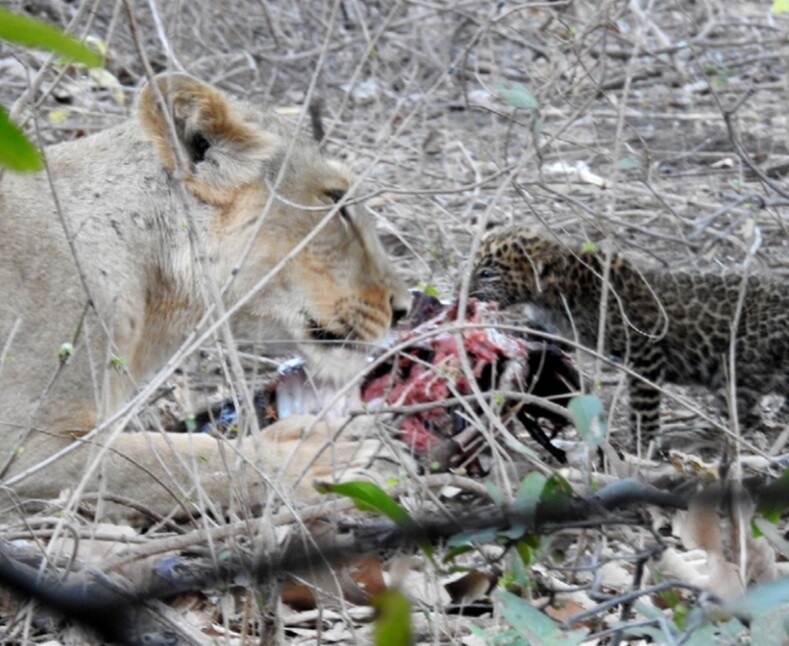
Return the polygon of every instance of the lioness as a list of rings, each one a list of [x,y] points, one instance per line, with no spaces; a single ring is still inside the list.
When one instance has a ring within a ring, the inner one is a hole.
[[[189,510],[190,501],[200,499],[224,509],[234,488],[262,501],[266,482],[288,464],[283,482],[289,486],[330,435],[328,427],[303,418],[288,419],[236,447],[206,434],[115,433],[107,430],[38,470],[29,470],[109,418],[151,374],[159,370],[204,314],[211,300],[206,294],[207,279],[222,289],[225,308],[232,308],[316,227],[352,185],[353,177],[341,163],[323,156],[315,143],[280,120],[187,75],[167,73],[140,91],[133,120],[84,139],[52,146],[45,151],[51,186],[46,173],[29,176],[5,173],[0,181],[0,420],[3,478],[20,500],[49,499],[80,482],[93,455],[115,436],[100,468],[92,470],[86,491],[101,492],[138,502],[160,514]],[[384,337],[393,318],[407,309],[407,293],[390,265],[368,217],[357,208],[342,205],[315,238],[289,260],[231,316],[235,338],[259,341],[289,339],[297,344],[313,370],[343,380],[358,369],[370,344]],[[366,444],[348,440],[319,457],[296,492],[306,496],[313,478],[330,476],[334,463],[361,467],[369,457]],[[190,222],[200,229],[206,253],[202,270],[190,239]],[[177,138],[185,163],[179,165],[172,145]],[[169,105],[170,129],[158,106]],[[227,467],[240,463],[231,479]]]

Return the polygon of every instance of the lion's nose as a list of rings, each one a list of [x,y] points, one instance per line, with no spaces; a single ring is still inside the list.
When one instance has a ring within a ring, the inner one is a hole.
[[[392,325],[396,325],[398,323],[407,316],[409,310],[406,308],[394,308],[392,315]]]
[[[410,309],[410,298],[400,298],[396,295],[392,295],[390,298],[390,304],[392,312],[392,324],[393,326],[406,317]]]

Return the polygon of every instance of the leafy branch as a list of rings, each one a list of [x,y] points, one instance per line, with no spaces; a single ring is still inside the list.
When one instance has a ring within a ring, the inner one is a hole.
[[[45,49],[60,54],[70,61],[78,62],[89,67],[96,67],[102,64],[102,56],[65,32],[44,22],[14,13],[0,7],[0,38],[26,47]],[[36,147],[10,119],[4,107],[0,107],[0,166],[17,171],[34,171],[42,168],[42,158]]]

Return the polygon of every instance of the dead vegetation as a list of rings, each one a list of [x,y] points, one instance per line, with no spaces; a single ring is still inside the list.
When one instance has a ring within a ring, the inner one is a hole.
[[[0,99],[42,144],[83,136],[124,119],[144,72],[125,11],[132,8],[152,70],[183,70],[308,123],[305,106],[321,98],[327,145],[364,177],[367,201],[391,252],[411,284],[431,285],[445,299],[456,293],[477,240],[489,222],[529,223],[575,240],[609,244],[643,262],[675,266],[722,266],[789,275],[789,116],[789,18],[762,2],[612,0],[565,2],[360,2],[356,0],[234,3],[101,0],[4,0],[4,5],[97,39],[107,51],[107,67],[97,73],[62,66],[48,56],[4,46],[0,53]],[[413,632],[419,643],[579,643],[572,630],[610,642],[651,639],[679,644],[692,638],[734,643],[749,629],[735,618],[705,624],[703,612],[740,595],[747,585],[787,580],[786,522],[755,518],[763,537],[750,533],[752,506],[692,506],[684,512],[658,506],[629,511],[613,522],[512,538],[497,533],[465,537],[478,548],[436,568],[421,553],[388,551],[331,571],[297,577],[283,596],[247,594],[243,575],[223,587],[187,592],[149,609],[183,643],[256,643],[278,633],[294,643],[370,643],[372,631],[369,595],[388,585],[399,586],[413,602]],[[34,552],[47,542],[72,567],[92,566],[125,580],[172,579],[177,572],[275,544],[295,525],[292,511],[271,509],[262,522],[205,520],[191,527],[155,523],[145,534],[75,516],[65,524],[52,517],[32,517],[26,527],[7,527],[3,536]],[[560,472],[580,496],[631,475],[656,485],[776,476],[786,467],[786,420],[767,402],[764,428],[725,440],[719,431],[705,444],[697,413],[714,417],[714,408],[698,393],[672,388],[663,424],[689,448],[675,455],[673,464],[620,459],[610,450],[602,468],[590,454]],[[416,482],[396,487],[406,509],[444,512],[479,501],[512,502],[528,465],[505,441],[486,435],[495,446],[487,488],[461,474],[430,475],[445,485],[439,499]],[[235,391],[216,342],[185,366],[177,381],[139,413],[169,425]],[[67,622],[52,621],[29,605],[6,605],[2,640],[73,643],[85,638]],[[590,361],[591,385],[604,403],[614,447],[627,425],[621,372]],[[517,617],[536,630],[537,622],[510,595],[516,593],[557,621],[526,637]],[[316,535],[338,531],[322,507],[299,514]],[[778,643],[766,620],[750,624],[753,643]],[[357,531],[360,522],[344,499],[327,509]],[[271,364],[251,350],[240,355],[257,375]],[[537,461],[545,474],[557,467],[543,451]],[[518,441],[540,451],[524,434]]]

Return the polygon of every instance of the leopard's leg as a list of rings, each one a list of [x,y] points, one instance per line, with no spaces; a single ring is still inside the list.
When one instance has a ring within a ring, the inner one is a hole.
[[[632,347],[631,364],[635,372],[652,383],[648,383],[639,377],[633,376],[629,377],[628,387],[630,400],[630,423],[634,438],[641,438],[642,443],[647,443],[658,435],[660,428],[660,410],[661,392],[654,384],[659,386],[663,381],[665,362],[665,357],[661,347],[655,343],[651,343],[646,340]]]
[[[740,427],[744,429],[757,428],[761,423],[762,419],[760,407],[760,403],[762,398],[762,392],[741,385],[737,387],[736,399],[737,403],[737,414]]]
[[[752,348],[757,347],[758,339],[751,334],[743,339],[739,339],[736,348],[735,392],[736,412],[739,426],[742,430],[759,427],[761,420],[761,412],[759,406],[762,395],[771,392],[780,381],[770,369],[760,363]],[[720,367],[712,384],[721,416],[726,420],[730,419],[732,390],[729,357],[725,355],[721,357]]]
[[[762,419],[760,405],[762,396],[771,393],[786,396],[789,392],[789,361],[787,351],[789,340],[785,326],[776,325],[775,331],[768,325],[769,317],[785,313],[779,308],[770,313],[759,311],[760,315],[746,317],[741,321],[737,336],[735,380],[737,417],[741,429],[750,429],[760,427]],[[717,389],[718,401],[724,413],[728,417],[730,410],[729,404],[731,395],[729,370],[730,357],[727,353],[722,359],[721,379]]]
[[[736,388],[736,408],[738,423],[741,429],[757,428],[761,421],[761,414],[759,408],[762,394],[760,390],[752,388],[749,384],[747,378],[738,378],[738,384]],[[722,386],[716,390],[717,403],[721,414],[724,418],[729,419],[731,410],[729,404],[731,392],[729,386]]]

